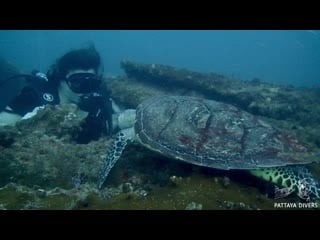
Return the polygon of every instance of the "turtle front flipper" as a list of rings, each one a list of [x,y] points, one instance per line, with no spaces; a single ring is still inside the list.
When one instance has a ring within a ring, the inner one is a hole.
[[[112,146],[108,154],[106,159],[103,163],[98,175],[98,180],[97,185],[99,189],[101,188],[110,171],[120,157],[127,144],[128,141],[132,141],[134,135],[133,130],[134,132],[133,128],[128,128],[122,130],[117,133],[113,141]]]
[[[268,168],[263,168],[254,170],[250,170],[251,174],[258,177],[275,184],[283,189],[276,188],[275,196],[278,192],[280,197],[285,197],[293,192],[297,192],[297,195],[302,199],[307,200],[312,197],[320,198],[320,185],[318,181],[314,177],[310,171],[306,166],[298,165],[300,166],[291,166]]]

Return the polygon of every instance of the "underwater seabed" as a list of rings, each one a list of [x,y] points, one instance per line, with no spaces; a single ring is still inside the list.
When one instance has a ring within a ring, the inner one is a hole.
[[[268,210],[279,209],[275,207],[275,203],[298,203],[302,201],[294,194],[282,199],[273,199],[274,186],[256,178],[243,171],[223,171],[200,167],[166,158],[141,146],[133,144],[127,147],[111,172],[101,190],[96,188],[98,170],[105,158],[111,143],[110,139],[104,138],[85,144],[77,144],[72,141],[72,135],[79,124],[74,105],[62,105],[58,107],[48,106],[32,119],[22,121],[14,127],[0,128],[0,209],[26,209],[61,210],[89,209],[158,210],[259,210]],[[313,165],[313,174],[320,180],[320,165]],[[280,209],[292,209],[287,206]]]
[[[309,205],[305,208],[301,207],[299,203],[305,203],[294,194],[283,199],[273,199],[274,187],[250,175],[240,171],[233,172],[202,168],[172,161],[148,152],[137,151],[136,147],[131,147],[124,154],[122,162],[115,166],[107,181],[101,190],[97,189],[95,183],[86,182],[75,187],[67,189],[56,187],[45,189],[37,186],[29,187],[13,183],[9,183],[0,189],[0,209],[16,209],[63,210],[89,210],[93,209],[104,210],[280,210],[298,209],[303,210],[318,209],[320,202],[311,201],[313,205]],[[313,166],[313,172],[320,180],[320,164]]]
[[[242,171],[222,171],[199,167],[169,159],[147,150],[143,147],[135,145],[128,146],[106,180],[101,190],[96,189],[98,171],[111,145],[111,139],[106,137],[86,144],[76,144],[74,139],[79,131],[81,121],[75,105],[47,106],[32,118],[19,122],[15,127],[0,127],[0,209],[114,209],[135,210],[139,209],[180,210],[291,210],[320,209],[319,199],[310,201],[316,205],[300,205],[308,207],[300,207],[299,203],[306,203],[294,193],[284,198],[274,199],[275,187]],[[155,64],[144,65],[125,61],[122,65],[127,75],[107,79],[112,91],[112,98],[126,108],[134,108],[144,99],[158,95],[183,95],[196,96],[229,103],[267,119],[272,125],[284,129],[316,149],[320,150],[320,114],[319,89],[298,89],[288,86],[283,87],[273,84],[267,84],[258,79],[246,82],[228,78],[218,74],[202,74]],[[310,166],[316,179],[320,182],[320,164]]]
[[[298,203],[304,202],[296,194],[280,199],[274,199],[274,186],[243,171],[223,171],[200,167],[166,158],[141,146],[132,144],[126,149],[106,180],[101,190],[96,188],[98,170],[107,153],[111,143],[110,139],[104,138],[85,144],[75,144],[72,140],[72,135],[78,124],[78,120],[74,112],[74,106],[68,105],[57,107],[49,106],[41,111],[35,118],[19,123],[16,127],[0,128],[0,209],[81,209],[150,210],[244,210],[289,210],[293,208],[288,205],[275,205],[279,203],[296,204],[300,210]],[[312,169],[316,179],[320,180],[320,164],[313,164]],[[306,209],[320,209],[314,207]]]

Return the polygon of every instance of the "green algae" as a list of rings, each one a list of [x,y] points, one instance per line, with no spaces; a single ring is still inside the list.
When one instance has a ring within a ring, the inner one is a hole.
[[[231,184],[227,189],[222,186],[220,179],[213,177],[208,177],[201,175],[196,174],[185,178],[179,178],[178,183],[172,184],[162,187],[157,187],[146,196],[142,197],[135,193],[121,193],[104,201],[95,194],[90,194],[82,204],[77,206],[77,209],[93,209],[116,210],[184,210],[192,202],[194,202],[202,205],[203,210],[243,209],[273,209],[274,201],[262,195],[254,187],[240,186],[236,184]]]
[[[26,204],[35,200],[33,195],[25,192],[16,191],[18,190],[16,188],[12,186],[8,186],[0,189],[0,203],[3,208],[10,210],[23,209]]]
[[[59,192],[55,194],[47,195],[40,197],[32,191],[22,191],[15,187],[8,186],[0,189],[0,205],[6,209],[29,209],[52,210],[64,210],[68,209],[79,210],[186,210],[191,203],[201,205],[201,210],[275,210],[274,204],[278,202],[297,202],[298,198],[294,197],[277,200],[269,198],[264,195],[255,187],[237,183],[232,180],[227,184],[223,184],[223,178],[215,176],[208,176],[201,174],[195,173],[187,177],[172,176],[167,185],[155,187],[145,196],[140,195],[136,192],[120,193],[106,199],[101,198],[100,194],[95,191],[88,192],[85,196],[81,198],[79,193],[74,190],[64,190],[69,193]],[[80,189],[77,191],[84,191]]]
[[[77,201],[77,197],[75,196],[70,196],[63,194],[55,194],[57,195],[53,195],[42,198],[39,202],[39,206],[41,206],[37,209],[44,210],[69,210],[73,209],[76,205]]]

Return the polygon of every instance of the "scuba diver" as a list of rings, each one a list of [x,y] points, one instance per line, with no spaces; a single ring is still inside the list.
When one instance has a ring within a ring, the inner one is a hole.
[[[48,104],[71,103],[77,104],[81,111],[87,114],[81,125],[81,130],[75,139],[77,143],[87,143],[92,140],[96,140],[103,134],[108,135],[112,135],[112,115],[116,106],[110,97],[110,91],[102,83],[103,66],[101,62],[101,57],[93,45],[88,47],[69,51],[60,58],[51,66],[46,74],[40,72],[35,70],[30,74],[21,74],[8,63],[1,59],[0,60],[0,126],[13,125],[27,114],[36,111],[41,106]]]

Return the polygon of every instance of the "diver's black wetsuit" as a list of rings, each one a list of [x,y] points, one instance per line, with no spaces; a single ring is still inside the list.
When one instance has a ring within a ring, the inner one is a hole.
[[[55,81],[51,81],[43,74],[35,71],[30,75],[17,75],[9,78],[2,82],[1,88],[5,88],[6,83],[10,81],[14,81],[19,78],[25,78],[25,85],[22,89],[10,102],[5,105],[9,106],[0,110],[10,113],[18,114],[22,116],[31,111],[35,108],[47,104],[59,104],[60,102],[57,85],[52,83]],[[108,93],[104,93],[100,90],[91,93],[85,94],[84,93],[79,104],[79,108],[84,111],[88,112],[88,115],[83,122],[81,126],[82,130],[76,135],[75,140],[79,143],[87,143],[92,140],[97,140],[103,133],[109,135],[111,134],[112,124],[112,103]]]
[[[45,75],[37,76],[36,74],[28,75],[19,75],[13,76],[6,80],[9,81],[15,81],[16,78],[21,78],[21,77],[25,78],[25,85],[22,89],[6,106],[10,107],[2,110],[9,113],[13,113],[18,114],[22,116],[31,111],[36,107],[41,106],[47,104],[59,104],[60,101],[57,88],[54,88],[46,77]]]

